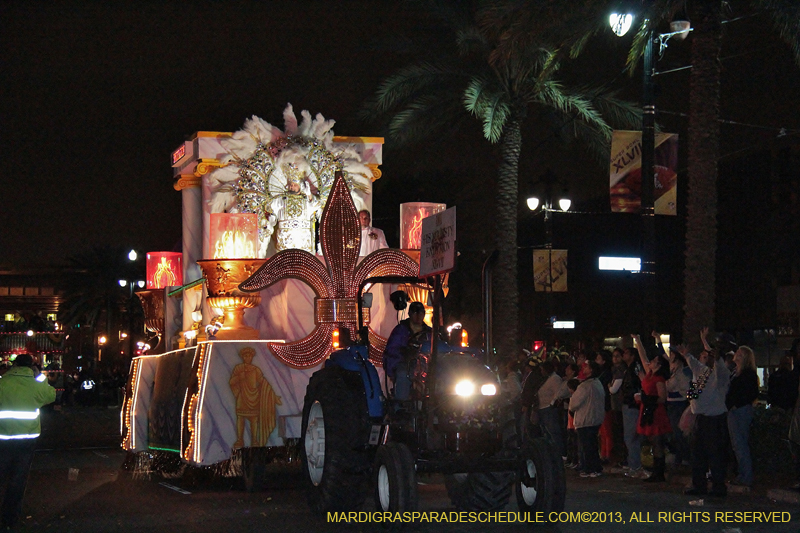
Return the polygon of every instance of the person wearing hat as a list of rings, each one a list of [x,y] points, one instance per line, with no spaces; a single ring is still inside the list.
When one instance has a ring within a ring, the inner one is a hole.
[[[532,355],[526,359],[522,369],[522,391],[520,397],[520,410],[521,414],[520,423],[520,433],[525,439],[531,426],[539,423],[538,412],[539,405],[538,396],[538,391],[546,379],[539,368],[542,362],[538,355]]]
[[[34,453],[36,440],[41,431],[39,408],[55,401],[57,391],[44,380],[40,381],[33,367],[33,358],[28,354],[19,354],[14,362],[14,366],[0,378],[0,479],[6,491],[0,510],[0,523],[3,528],[13,528],[18,521],[22,508],[22,502]]]
[[[419,302],[412,302],[408,309],[408,318],[401,321],[393,330],[388,340],[383,356],[383,366],[387,376],[394,381],[394,398],[398,400],[408,400],[411,392],[411,378],[409,374],[410,364],[412,360],[426,344],[429,350],[431,343],[431,328],[424,323],[425,311],[424,305]]]

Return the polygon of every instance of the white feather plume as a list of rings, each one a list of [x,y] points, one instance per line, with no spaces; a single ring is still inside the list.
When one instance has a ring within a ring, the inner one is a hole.
[[[357,205],[364,205],[372,175],[372,170],[362,162],[362,158],[353,145],[342,147],[333,145],[335,120],[325,118],[322,114],[318,114],[313,118],[307,110],[301,111],[301,120],[299,124],[292,105],[288,104],[283,113],[285,132],[254,115],[245,121],[243,127],[228,138],[221,140],[221,144],[227,154],[219,161],[224,165],[209,174],[208,183],[210,190],[209,206],[212,212],[235,212],[239,210],[235,188],[240,178],[241,163],[253,157],[260,145],[265,146],[285,136],[312,138],[317,140],[340,161],[344,164],[343,170],[349,175],[348,182],[352,183],[352,194]],[[306,157],[308,148],[299,150],[295,148],[281,151],[276,162],[276,168],[270,173],[269,189],[276,191],[284,190],[286,186],[286,178],[283,174],[282,165],[290,163],[303,172],[316,188],[320,187]],[[327,196],[326,192],[322,197],[323,202]]]
[[[297,118],[293,111],[292,103],[289,103],[283,113],[284,122],[286,135],[296,135],[298,131],[298,127]]]

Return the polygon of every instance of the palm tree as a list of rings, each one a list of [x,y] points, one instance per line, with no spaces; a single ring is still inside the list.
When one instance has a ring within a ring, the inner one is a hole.
[[[665,26],[679,14],[688,13],[693,29],[691,36],[690,114],[688,136],[688,189],[684,289],[683,340],[695,341],[701,328],[707,326],[714,330],[715,315],[717,228],[717,183],[720,136],[720,54],[723,36],[723,17],[742,15],[744,9],[770,16],[774,28],[791,49],[800,66],[800,5],[794,0],[743,0],[739,2],[728,2],[721,0],[655,0],[642,3],[643,11],[636,16],[641,23],[630,47],[627,59],[628,70],[632,75],[643,54],[647,39],[658,26]],[[509,1],[496,8],[507,18],[513,18],[516,22],[504,35],[499,47],[502,53],[509,54],[527,45],[541,33],[554,34],[560,31],[562,52],[578,56],[594,35],[608,31],[606,20],[615,2],[607,0],[593,0],[564,4],[551,0],[531,0],[526,2]]]
[[[518,348],[518,307],[519,303],[517,253],[518,167],[523,147],[523,125],[533,121],[539,129],[550,128],[563,137],[565,132],[586,144],[599,162],[607,160],[611,134],[614,126],[628,128],[640,122],[640,113],[635,107],[616,98],[613,93],[602,88],[568,87],[557,78],[564,54],[544,32],[542,40],[527,40],[508,54],[502,47],[505,37],[516,22],[513,17],[507,18],[496,2],[478,2],[474,8],[465,2],[432,3],[432,12],[440,17],[453,33],[455,46],[432,60],[422,61],[403,68],[382,82],[370,107],[378,115],[390,116],[389,135],[397,144],[416,141],[434,132],[457,129],[470,115],[482,122],[484,138],[499,145],[500,161],[495,184],[495,245],[499,255],[494,277],[496,301],[493,333],[500,357],[516,356]]]

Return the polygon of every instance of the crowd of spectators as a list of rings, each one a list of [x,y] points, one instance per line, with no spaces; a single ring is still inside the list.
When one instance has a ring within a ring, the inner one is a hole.
[[[797,402],[800,383],[800,366],[788,355],[781,360],[779,368],[770,375],[767,385],[759,382],[753,349],[723,339],[712,347],[706,329],[699,333],[703,348],[696,356],[684,345],[663,347],[658,333],[652,331],[654,341],[631,334],[630,343],[612,350],[528,353],[504,367],[503,389],[520,407],[522,432],[539,431],[551,439],[568,468],[575,468],[584,479],[602,476],[604,466],[620,467],[627,477],[651,483],[665,482],[665,472],[685,466],[691,468],[692,484],[685,492],[691,495],[725,496],[729,485],[738,485],[746,492],[754,481],[750,442],[750,434],[761,386],[766,385],[768,406],[791,412]],[[789,436],[797,459],[796,470],[800,481],[800,417],[796,409]],[[652,467],[646,470],[642,466],[643,446],[652,457]]]

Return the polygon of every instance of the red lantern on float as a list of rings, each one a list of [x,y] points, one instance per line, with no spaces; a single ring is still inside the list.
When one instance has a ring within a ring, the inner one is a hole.
[[[146,273],[147,277],[146,286],[147,290],[158,289],[170,286],[179,286],[183,285],[182,267],[182,254],[178,252],[148,252],[146,255]]]
[[[400,248],[407,250],[411,249],[420,250],[421,246],[422,220],[427,217],[446,210],[446,204],[423,202],[412,202],[400,204]]]
[[[252,213],[211,213],[210,218],[210,245],[209,252],[212,259],[227,259],[256,258],[258,247],[258,236],[257,215]]]

